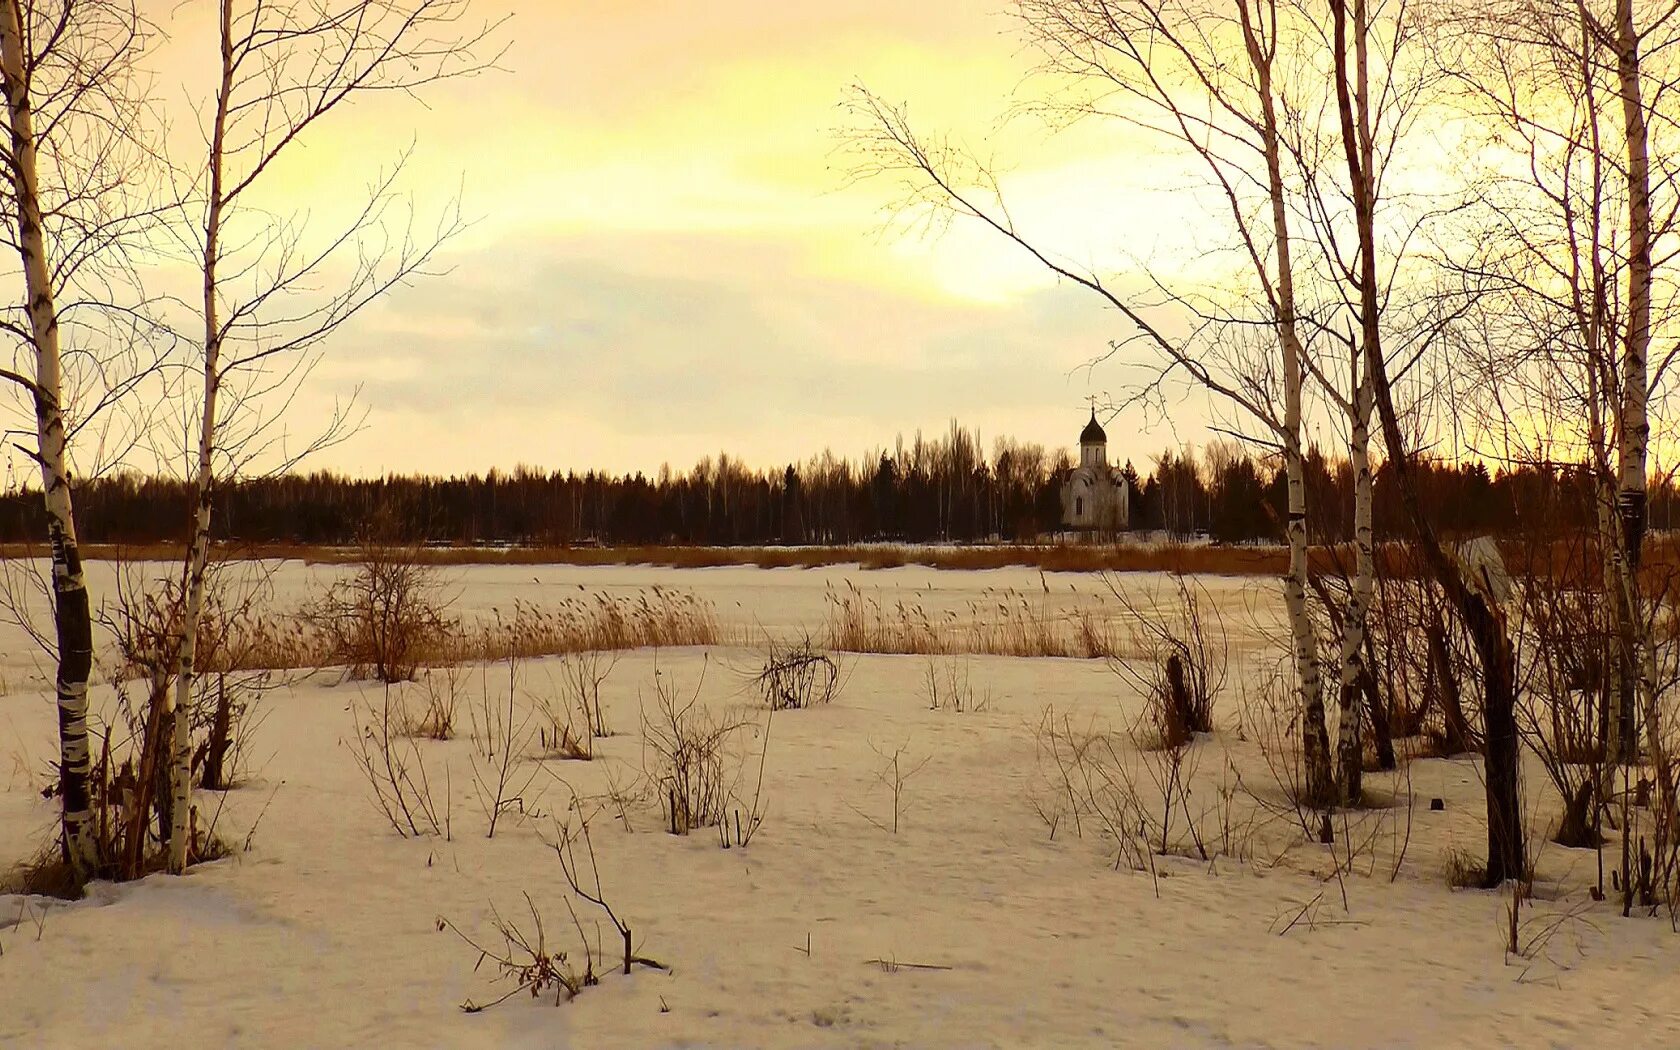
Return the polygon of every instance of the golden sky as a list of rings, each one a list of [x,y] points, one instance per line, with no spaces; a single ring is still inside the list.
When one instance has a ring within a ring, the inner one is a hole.
[[[528,463],[548,468],[681,469],[720,449],[760,466],[801,460],[826,446],[852,457],[918,429],[939,433],[953,416],[990,439],[1003,434],[1056,447],[1074,443],[1088,394],[1121,388],[1125,376],[1079,368],[1128,329],[1087,294],[1055,283],[996,237],[958,225],[936,239],[882,230],[890,184],[848,185],[838,148],[845,88],[856,81],[909,106],[918,124],[998,156],[1016,219],[1072,258],[1106,266],[1184,235],[1163,204],[1173,179],[1146,144],[1097,127],[1052,135],[1027,121],[1000,122],[1032,64],[999,0],[870,0],[817,4],[761,0],[479,0],[482,17],[510,14],[505,70],[427,92],[421,101],[383,97],[335,114],[268,186],[261,206],[280,214],[305,213],[325,230],[370,177],[413,143],[403,185],[425,217],[459,191],[474,227],[446,250],[448,273],[395,293],[335,337],[299,404],[298,432],[331,400],[359,387],[367,428],[314,463],[357,472],[459,472]],[[157,58],[179,138],[209,90],[208,5],[162,0],[154,15],[171,38]],[[1110,426],[1116,460],[1204,437],[1201,410],[1190,405],[1174,428],[1130,413]]]

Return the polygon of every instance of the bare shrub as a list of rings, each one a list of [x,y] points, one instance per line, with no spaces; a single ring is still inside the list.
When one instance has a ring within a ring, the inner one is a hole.
[[[550,689],[536,696],[537,732],[538,742],[544,756],[587,761],[594,758],[594,738],[608,735],[600,691],[617,662],[617,655],[593,650],[562,654],[558,662],[558,673],[549,672]]]
[[[560,825],[558,839],[551,844],[561,865],[563,876],[572,896],[594,907],[607,919],[622,944],[622,973],[628,976],[636,965],[663,970],[668,969],[663,963],[636,953],[632,928],[616,913],[603,889],[588,822],[580,819],[577,829],[573,831],[568,823]],[[581,860],[577,848],[580,841],[585,848]]]
[[[220,791],[234,788],[246,775],[250,740],[263,720],[256,712],[260,699],[277,684],[268,670],[244,670],[255,633],[251,627],[262,619],[258,606],[269,595],[268,572],[259,569],[255,578],[230,561],[219,560],[208,568],[195,653],[198,670],[187,718],[192,743],[192,761],[200,788]],[[112,677],[119,694],[119,710],[135,740],[142,738],[146,713],[157,703],[173,710],[173,679],[179,664],[179,630],[183,608],[181,580],[172,576],[143,582],[137,572],[119,565],[115,598],[99,612],[99,621],[113,639],[118,661]],[[127,694],[137,682],[147,695],[144,703],[136,705]]]
[[[307,604],[300,613],[303,620],[324,640],[326,662],[345,665],[351,678],[370,678],[387,684],[410,680],[421,665],[429,661],[451,629],[446,614],[447,605],[436,569],[420,560],[417,547],[364,542],[360,549],[360,559],[353,574],[332,584],[325,593]]]
[[[1308,792],[1300,743],[1298,691],[1287,676],[1293,666],[1289,660],[1280,660],[1275,666],[1253,669],[1240,680],[1239,695],[1242,711],[1242,734],[1255,740],[1270,778],[1278,793],[1276,798],[1250,788],[1248,795],[1264,809],[1298,826],[1306,838],[1324,842],[1333,841],[1334,829],[1330,814]]]
[[[689,693],[656,666],[654,676],[651,714],[643,703],[643,768],[658,793],[669,833],[681,836],[696,828],[717,826],[726,820],[740,768],[728,749],[733,737],[748,724],[711,713],[699,700],[705,677],[704,668]]]
[[[556,1006],[570,1000],[587,988],[598,985],[606,970],[597,971],[597,964],[609,961],[627,977],[636,965],[666,971],[665,964],[636,952],[632,928],[620,917],[604,892],[587,820],[582,820],[577,831],[562,823],[553,844],[570,895],[563,899],[577,939],[576,955],[581,959],[581,972],[572,959],[574,953],[550,948],[543,918],[529,894],[522,894],[531,921],[525,929],[501,916],[492,905],[493,927],[502,944],[498,947],[484,947],[443,916],[436,921],[438,931],[451,930],[479,954],[477,969],[490,962],[494,979],[514,986],[497,998],[481,1004],[469,999],[460,1004],[463,1012],[478,1013],[523,993],[535,999],[553,991]],[[573,900],[589,906],[610,925],[623,952],[609,957],[602,946],[598,921],[593,944]],[[580,840],[585,850],[577,851]]]
[[[82,876],[121,881],[139,878],[166,867],[165,848],[173,822],[170,766],[176,719],[173,684],[179,661],[178,634],[182,606],[179,579],[143,580],[136,569],[118,566],[116,598],[100,611],[99,619],[114,641],[118,661],[111,675],[116,693],[116,717],[109,723],[90,727],[92,758],[88,781],[92,863]],[[241,774],[249,740],[261,721],[251,714],[256,699],[268,685],[268,676],[220,673],[201,675],[186,711],[180,712],[195,740],[193,762],[203,786],[220,791],[232,787]],[[219,564],[209,578],[199,641],[200,659],[211,663],[226,660],[238,624],[248,621],[265,581],[234,580]],[[20,881],[45,892],[80,895],[83,882],[57,852],[50,852],[26,870]],[[187,815],[187,862],[196,863],[226,855],[229,848],[214,835],[214,815],[202,822],[196,806]],[[54,769],[43,795],[54,798],[62,785]]]
[[[517,656],[510,656],[495,665],[485,664],[481,671],[481,691],[476,704],[469,708],[473,744],[472,775],[478,802],[487,822],[487,837],[493,839],[502,814],[513,807],[525,811],[530,790],[541,767],[520,765],[531,736],[530,728],[535,715],[530,707],[520,708],[519,697],[521,662]],[[496,681],[492,681],[492,670],[497,672]],[[505,678],[505,690],[498,684]]]
[[[441,807],[435,795],[433,779],[417,740],[403,733],[403,720],[387,686],[377,701],[361,697],[351,705],[354,733],[348,745],[354,762],[372,791],[372,801],[391,826],[401,837],[451,836],[451,797],[449,767],[445,764]]]
[[[746,818],[744,822],[739,804],[734,809],[734,846],[746,847],[762,826],[766,815],[766,800],[764,792],[764,774],[767,761],[771,727],[775,711],[771,710],[766,717],[759,749],[757,774],[751,799],[740,798],[746,805]],[[724,849],[731,848],[728,823],[720,827],[720,843]]]
[[[889,792],[892,805],[890,824],[877,820],[855,807],[851,807],[879,830],[890,832],[895,835],[899,833],[902,817],[907,807],[906,792],[909,781],[926,767],[933,755],[923,756],[919,761],[906,757],[909,746],[907,741],[888,753],[883,751],[872,742],[868,745],[881,763],[875,774],[876,780]]]
[[[1090,810],[1081,787],[1080,765],[1083,760],[1082,750],[1089,744],[1089,734],[1076,736],[1069,721],[1064,717],[1059,723],[1053,706],[1046,707],[1034,731],[1038,780],[1028,796],[1030,805],[1045,824],[1051,841],[1065,820],[1072,823],[1075,836],[1082,838],[1084,834],[1084,821]]]
[[[632,811],[647,802],[649,788],[645,777],[632,770],[629,779],[621,779],[619,770],[611,763],[606,763],[603,772],[606,787],[599,796],[605,808],[609,807],[627,834],[635,831],[631,818]]]
[[[1212,733],[1214,702],[1225,682],[1228,659],[1228,646],[1222,620],[1203,586],[1187,576],[1174,573],[1168,596],[1153,594],[1143,601],[1128,596],[1112,578],[1105,578],[1112,593],[1127,612],[1132,626],[1128,659],[1110,658],[1109,667],[1142,695],[1150,724],[1149,745],[1169,749],[1187,744],[1196,733]]]
[[[1480,747],[1463,706],[1463,683],[1475,677],[1463,635],[1436,582],[1388,563],[1396,558],[1379,561],[1373,604],[1367,617],[1366,666],[1372,671],[1373,725],[1378,725],[1378,747],[1386,736],[1391,749],[1399,738],[1428,737],[1432,754],[1453,755]]]
[[[1134,793],[1127,791],[1116,771],[1120,758],[1111,739],[1092,724],[1077,729],[1065,715],[1059,719],[1053,707],[1047,707],[1039,728],[1038,742],[1041,775],[1046,773],[1042,760],[1047,756],[1053,760],[1054,770],[1050,771],[1057,796],[1067,798],[1067,814],[1073,818],[1076,836],[1083,838],[1087,825],[1114,844],[1114,867],[1129,866],[1136,870],[1154,871],[1140,818],[1142,810]]]
[[[839,667],[831,655],[815,648],[807,635],[799,641],[785,644],[769,641],[767,654],[761,670],[752,682],[772,711],[806,709],[831,702],[839,688]]]
[[[223,791],[237,787],[249,777],[250,744],[266,716],[255,712],[256,700],[271,686],[267,672],[232,673],[220,671],[195,679],[195,689],[202,680],[204,701],[195,705],[193,731],[202,741],[195,747],[192,762],[198,773],[198,786],[204,790]]]
[[[523,895],[531,923],[526,929],[505,918],[492,906],[492,927],[502,943],[499,947],[485,947],[457,927],[450,920],[440,917],[437,921],[437,929],[451,931],[478,953],[475,972],[487,963],[491,964],[494,980],[514,986],[496,999],[481,1003],[468,999],[459,1004],[462,1012],[475,1013],[492,1008],[523,992],[535,999],[553,991],[556,1006],[576,996],[585,988],[599,984],[586,939],[583,950],[585,970],[579,974],[566,951],[550,950],[542,917],[528,893]]]
[[[1616,802],[1616,823],[1620,825],[1621,855],[1611,883],[1620,893],[1622,914],[1629,917],[1637,907],[1653,916],[1665,910],[1672,926],[1680,930],[1680,799],[1676,798],[1673,767],[1680,750],[1680,627],[1680,566],[1662,564],[1650,567],[1633,628],[1646,644],[1633,646],[1644,662],[1637,690],[1643,734],[1627,734],[1641,741],[1634,761],[1617,764],[1621,784],[1610,800]]]
[[[169,689],[150,691],[143,710],[132,709],[128,700],[119,697],[119,723],[89,732],[97,748],[89,779],[91,826],[97,862],[87,877],[125,882],[168,869],[166,844],[171,828],[168,782],[168,758],[171,735],[167,703]],[[87,882],[72,868],[56,844],[19,868],[0,877],[0,891],[80,898]],[[197,864],[225,857],[232,851],[227,843],[215,834],[214,821],[200,822],[197,806],[189,814],[187,851],[188,863]],[[55,769],[41,795],[49,799],[56,797],[61,787]]]
[[[1154,874],[1156,856],[1183,856],[1211,862],[1221,856],[1242,860],[1248,857],[1254,818],[1238,814],[1238,783],[1234,769],[1227,758],[1225,774],[1211,800],[1199,803],[1191,788],[1202,757],[1193,743],[1146,750],[1120,743],[1114,734],[1092,723],[1080,728],[1048,706],[1035,732],[1041,784],[1044,788],[1034,805],[1052,830],[1071,819],[1076,837],[1083,837],[1088,826],[1114,843],[1116,868],[1124,865]]]
[[[611,731],[606,723],[600,690],[616,666],[619,654],[599,649],[585,649],[561,654],[559,664],[562,690],[584,717],[589,733],[596,737],[611,736]]]
[[[446,664],[426,669],[416,680],[424,705],[418,714],[409,711],[404,729],[405,735],[418,736],[445,742],[455,736],[464,689],[462,669],[458,665]]]
[[[1585,588],[1580,581],[1593,578],[1578,565],[1545,567],[1550,571],[1527,572],[1519,593],[1522,629],[1519,635],[1521,679],[1516,708],[1517,724],[1526,744],[1536,754],[1564,805],[1553,839],[1567,847],[1594,848],[1602,842],[1596,821],[1605,758],[1603,736],[1612,709],[1608,662],[1615,657],[1603,588]]]
[[[958,713],[986,711],[990,706],[991,698],[990,690],[982,690],[977,694],[971,682],[969,659],[962,657],[941,657],[933,656],[926,661],[922,682],[924,695],[931,710],[946,710]]]

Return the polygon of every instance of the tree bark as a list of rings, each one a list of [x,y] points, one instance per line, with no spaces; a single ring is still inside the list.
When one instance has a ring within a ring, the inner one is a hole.
[[[1616,33],[1617,71],[1625,125],[1629,219],[1628,276],[1628,323],[1621,372],[1621,423],[1618,448],[1620,484],[1618,502],[1628,574],[1637,576],[1647,518],[1648,370],[1653,273],[1649,138],[1640,80],[1640,42],[1634,23],[1633,0],[1618,0]]]
[[[88,684],[92,663],[92,631],[90,605],[75,527],[63,400],[60,338],[54,288],[47,259],[38,181],[36,145],[28,68],[24,56],[24,17],[19,0],[0,0],[0,76],[4,80],[10,148],[10,171],[30,327],[36,362],[33,394],[37,428],[37,453],[48,520],[57,651],[56,689],[59,720],[62,853],[79,883],[95,875],[100,863],[92,821],[89,787],[91,756],[88,733]]]
[[[1344,617],[1339,665],[1340,669],[1338,751],[1341,796],[1344,805],[1357,805],[1362,799],[1363,747],[1360,698],[1370,674],[1365,664],[1367,620],[1374,594],[1375,576],[1373,525],[1373,481],[1369,458],[1371,399],[1369,382],[1360,382],[1355,393],[1349,449],[1354,475],[1354,514],[1355,570],[1348,607]],[[1389,759],[1392,763],[1392,747],[1390,743]]]
[[[1302,391],[1305,374],[1304,349],[1299,335],[1286,190],[1283,179],[1279,124],[1272,82],[1272,55],[1262,42],[1244,6],[1242,10],[1245,46],[1256,77],[1256,89],[1261,101],[1260,131],[1266,166],[1277,270],[1275,320],[1283,361],[1285,401],[1281,440],[1287,480],[1287,537],[1290,567],[1283,583],[1300,701],[1305,803],[1316,807],[1329,804],[1335,797],[1316,636],[1307,605],[1308,535],[1302,433]]]
[[[1374,152],[1363,97],[1357,111],[1348,67],[1350,22],[1357,47],[1363,48],[1369,25],[1364,0],[1336,0],[1331,0],[1335,92],[1360,250],[1359,289],[1363,352],[1383,435],[1401,499],[1426,564],[1470,633],[1482,664],[1488,842],[1487,880],[1490,886],[1522,875],[1525,867],[1518,786],[1518,743],[1515,718],[1515,656],[1504,617],[1490,596],[1471,586],[1457,562],[1444,550],[1419,500],[1414,470],[1395,409],[1381,334],[1376,252]]]
[[[1638,751],[1637,697],[1655,686],[1643,681],[1641,650],[1647,642],[1638,623],[1638,575],[1647,516],[1648,368],[1653,274],[1649,136],[1642,94],[1640,40],[1635,24],[1632,0],[1617,0],[1613,34],[1618,90],[1622,108],[1628,206],[1627,323],[1622,342],[1619,402],[1615,407],[1618,424],[1616,513],[1620,535],[1604,533],[1615,583],[1610,600],[1618,639],[1619,687],[1614,694],[1618,706],[1611,719],[1617,743],[1616,760],[1632,762]]]
[[[184,570],[184,606],[179,643],[179,668],[176,683],[172,818],[169,852],[170,870],[179,875],[186,867],[190,828],[191,764],[190,711],[195,674],[196,646],[205,589],[215,476],[213,466],[222,335],[218,304],[218,270],[223,199],[224,155],[227,116],[234,75],[232,47],[232,0],[220,0],[220,77],[209,158],[209,198],[206,208],[202,269],[203,372],[202,401],[195,476],[191,540]]]
[[[1450,653],[1447,645],[1445,623],[1438,612],[1426,630],[1426,641],[1435,684],[1437,701],[1441,710],[1443,729],[1442,749],[1448,756],[1466,753],[1474,749],[1462,705],[1462,697],[1458,677],[1452,666]]]
[[[1643,542],[1647,526],[1649,356],[1653,274],[1649,133],[1642,94],[1640,38],[1635,25],[1633,0],[1618,0],[1616,35],[1617,71],[1625,125],[1629,227],[1628,325],[1621,370],[1620,427],[1618,449],[1619,487],[1617,505],[1621,527],[1621,601],[1617,603],[1622,617],[1623,656],[1637,681],[1647,743],[1657,777],[1661,806],[1671,813],[1675,805],[1675,788],[1662,730],[1655,657],[1650,636],[1640,620],[1640,572]],[[1632,699],[1624,701],[1623,726],[1632,725]],[[1636,750],[1624,735],[1624,747],[1630,754]]]

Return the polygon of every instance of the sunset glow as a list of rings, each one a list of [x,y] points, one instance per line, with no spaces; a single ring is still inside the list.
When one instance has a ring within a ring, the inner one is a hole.
[[[1124,376],[1081,368],[1129,328],[1090,297],[1063,287],[994,236],[960,225],[932,233],[894,220],[895,187],[847,178],[841,98],[854,82],[910,104],[919,120],[997,158],[1016,216],[1045,240],[1078,260],[1113,266],[1176,235],[1151,146],[1099,128],[1052,132],[1030,118],[1005,119],[1034,63],[1001,12],[954,0],[914,5],[874,2],[816,7],[738,0],[723,4],[550,2],[510,5],[503,70],[424,98],[376,97],[335,115],[278,175],[261,205],[279,214],[306,212],[323,226],[374,176],[412,148],[402,185],[423,224],[458,192],[473,226],[445,252],[447,274],[394,293],[334,339],[302,397],[315,414],[357,389],[368,426],[351,441],[324,454],[316,464],[359,473],[476,471],[528,462],[547,468],[653,470],[666,460],[683,469],[701,450],[726,451],[759,465],[801,460],[827,446],[851,457],[920,429],[940,432],[954,416],[986,435],[1069,446],[1090,394],[1118,389]],[[161,5],[154,16],[171,38],[158,53],[159,78],[180,78],[176,135],[191,135],[192,105],[208,92],[210,27],[191,6]],[[1185,410],[1172,428],[1129,419],[1116,428],[1118,455],[1136,457],[1201,436],[1201,410]],[[496,403],[488,426],[475,423],[485,402]]]

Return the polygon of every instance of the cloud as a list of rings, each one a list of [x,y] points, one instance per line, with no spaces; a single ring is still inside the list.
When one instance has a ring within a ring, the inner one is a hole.
[[[991,233],[960,224],[936,241],[871,239],[895,190],[888,179],[847,187],[836,128],[843,89],[860,79],[890,98],[911,100],[918,125],[1003,154],[1012,212],[1035,237],[1111,272],[1184,227],[1142,183],[1153,179],[1184,191],[1160,160],[1139,152],[1135,133],[1087,124],[1057,135],[994,123],[1034,59],[1004,18],[964,0],[855,0],[842,4],[793,4],[767,0],[482,0],[480,15],[511,13],[506,71],[426,92],[422,103],[398,94],[363,97],[322,122],[253,195],[254,222],[307,214],[312,232],[333,233],[372,175],[413,144],[401,185],[424,223],[458,193],[477,226],[452,246],[452,273],[394,293],[335,336],[295,408],[295,433],[307,434],[335,397],[359,386],[369,429],[314,461],[344,470],[462,472],[525,462],[560,468],[652,469],[725,449],[763,466],[804,457],[826,446],[852,455],[918,428],[942,430],[953,416],[985,433],[1065,445],[1076,435],[1087,390],[1117,387],[1126,377],[1110,367],[1089,378],[1077,369],[1129,329],[1086,293],[1065,287]],[[208,98],[214,23],[202,6],[150,0],[172,36],[155,64],[179,134],[192,146],[190,103]]]
[[[497,244],[456,259],[451,275],[397,292],[343,335],[311,383],[319,391],[360,385],[373,427],[333,455],[346,463],[372,461],[383,469],[453,471],[526,461],[552,468],[652,469],[667,459],[678,466],[720,449],[764,465],[804,458],[825,446],[853,455],[919,427],[938,430],[953,416],[990,438],[1006,434],[1056,445],[1072,442],[1086,393],[1114,375],[1087,377],[1081,367],[1127,329],[1083,290],[1056,287],[1003,305],[952,302],[812,273],[797,242],[717,234],[646,235],[622,238],[562,237]],[[413,436],[428,429],[438,438],[417,444]]]

